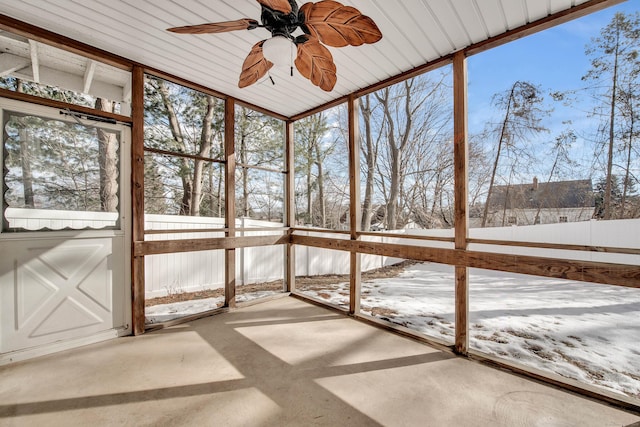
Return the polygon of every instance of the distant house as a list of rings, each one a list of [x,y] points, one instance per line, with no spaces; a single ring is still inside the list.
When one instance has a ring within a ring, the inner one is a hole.
[[[591,179],[539,183],[535,177],[532,183],[503,186],[495,186],[489,201],[489,211],[486,226],[528,225],[586,221],[593,217],[595,205],[592,183]],[[482,218],[472,218],[472,225],[480,226]]]

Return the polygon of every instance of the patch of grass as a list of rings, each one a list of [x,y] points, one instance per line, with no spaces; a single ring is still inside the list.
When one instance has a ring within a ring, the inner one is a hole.
[[[566,354],[559,349],[555,349],[554,352],[558,354],[567,362],[577,367],[585,372],[593,379],[602,381],[604,378],[604,374],[601,372],[594,369],[585,363],[581,361],[575,359]]]
[[[374,316],[396,316],[394,315],[400,314],[396,311],[385,307],[373,307],[371,310],[371,314]]]
[[[541,346],[537,344],[527,342],[527,346],[526,349],[530,351],[536,355],[537,356],[543,359],[552,361],[555,359],[554,358],[553,354],[547,351]]]
[[[505,329],[504,332],[517,337],[525,339],[537,340],[540,338],[539,337],[527,331],[516,330],[512,329]]]
[[[481,340],[490,341],[502,344],[507,344],[509,343],[508,339],[507,339],[496,332],[494,332],[494,334],[490,336],[482,335],[474,335],[474,338]]]

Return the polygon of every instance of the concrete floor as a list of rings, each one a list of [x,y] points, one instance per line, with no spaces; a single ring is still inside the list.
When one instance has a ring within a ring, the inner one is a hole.
[[[293,298],[282,298],[232,312],[165,329],[136,338],[126,337],[0,368],[0,425],[5,426],[187,425],[200,426],[457,426],[628,426],[640,422],[639,416],[446,353]]]

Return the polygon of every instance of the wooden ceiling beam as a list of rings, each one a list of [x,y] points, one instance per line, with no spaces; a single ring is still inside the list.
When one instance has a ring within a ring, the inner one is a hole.
[[[38,43],[33,40],[29,40],[29,48],[31,61],[31,65],[33,77],[33,81],[40,84],[40,69],[39,62],[38,47]]]

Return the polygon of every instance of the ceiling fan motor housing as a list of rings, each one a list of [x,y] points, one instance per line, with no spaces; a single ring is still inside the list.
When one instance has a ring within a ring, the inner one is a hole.
[[[299,12],[299,9],[296,0],[289,0],[292,10],[290,13],[286,14],[282,12],[268,8],[262,5],[262,11],[261,16],[262,26],[271,32],[272,36],[283,36],[293,40],[295,38],[291,35],[297,28],[304,24],[304,14]]]

